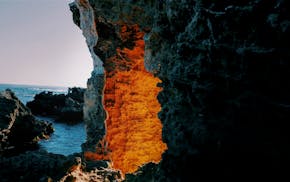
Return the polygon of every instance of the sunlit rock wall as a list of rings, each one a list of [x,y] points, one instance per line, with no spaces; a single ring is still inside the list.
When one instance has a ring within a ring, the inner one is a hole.
[[[95,63],[95,67],[92,76],[88,82],[88,90],[85,95],[85,101],[84,114],[87,130],[87,142],[83,145],[84,155],[88,160],[110,160],[112,167],[122,170],[123,174],[136,171],[138,167],[146,163],[151,162],[157,163],[161,160],[161,156],[167,146],[162,141],[162,126],[157,114],[161,109],[157,96],[161,89],[158,85],[161,81],[145,69],[144,62],[144,31],[140,29],[138,25],[121,21],[111,22],[102,17],[92,13],[92,8],[87,1],[77,1],[70,7],[75,13],[74,18],[75,22],[82,28],[83,32]],[[104,71],[100,72],[101,67]]]
[[[149,162],[153,162],[157,163],[161,160],[161,156],[167,145],[163,143],[161,135],[162,131],[162,126],[157,114],[161,109],[160,105],[157,99],[157,95],[162,90],[156,85],[160,84],[160,80],[144,69],[144,42],[143,37],[144,33],[140,31],[139,27],[136,25],[129,26],[124,23],[121,27],[120,35],[124,49],[118,48],[116,56],[111,57],[105,61],[106,79],[106,84],[104,94],[104,105],[109,117],[106,120],[106,139],[111,158],[113,162],[113,167],[119,169],[124,173],[135,172],[139,166]]]

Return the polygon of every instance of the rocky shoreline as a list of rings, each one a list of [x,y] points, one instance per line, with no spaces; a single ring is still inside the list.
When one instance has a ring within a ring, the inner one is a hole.
[[[85,89],[81,88],[74,87],[68,89],[68,94],[55,94],[52,92],[42,92],[36,95],[35,94],[34,100],[27,103],[27,107],[31,109],[32,113],[35,115],[50,117],[54,118],[57,121],[72,124],[84,121],[83,120],[83,110],[84,98],[83,100]]]
[[[51,134],[52,134],[54,130],[51,123],[44,121],[39,121],[35,119],[30,110],[26,107],[21,102],[15,95],[11,90],[5,90],[4,92],[0,92],[0,109],[1,107],[0,114],[0,154],[5,155],[11,155],[11,153],[18,153],[25,150],[33,148],[36,146],[38,141],[42,139],[48,139]]]
[[[51,123],[36,120],[29,109],[19,100],[11,90],[8,89],[0,93],[0,164],[1,168],[0,173],[0,178],[2,182],[20,181],[39,182],[63,181],[64,182],[79,180],[92,181],[121,181],[122,179],[120,171],[109,169],[109,164],[105,161],[86,161],[84,158],[82,153],[77,153],[67,156],[50,153],[42,149],[38,149],[37,142],[43,139],[48,139],[53,132],[54,131]],[[75,92],[69,92],[71,97]]]
[[[34,151],[29,151],[22,153],[18,155],[7,157],[0,156],[0,167],[1,165],[0,176],[1,182],[23,181],[32,182],[48,182],[59,181],[63,182],[82,181],[91,181],[95,182],[100,181],[112,181],[119,182],[123,180],[119,171],[108,168],[108,165],[105,161],[101,162],[87,162],[82,158],[82,154],[78,153],[72,155],[66,156],[46,152],[45,150],[36,150]]]

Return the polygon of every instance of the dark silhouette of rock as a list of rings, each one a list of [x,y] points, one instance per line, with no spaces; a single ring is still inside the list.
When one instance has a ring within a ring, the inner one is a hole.
[[[68,89],[68,93],[67,95],[63,94],[54,94],[51,92],[42,92],[38,94],[35,96],[33,101],[27,103],[27,107],[29,107],[34,115],[38,115],[52,117],[61,122],[74,123],[83,121],[83,101],[84,103],[83,97],[85,89],[79,88],[73,87],[75,88],[70,88]]]
[[[131,174],[126,174],[125,180],[124,180],[125,182],[140,181],[145,182],[150,181],[154,181],[156,178],[156,170],[158,170],[158,164],[157,164],[150,162],[151,163],[143,164],[145,165],[139,167],[139,168],[135,173]]]
[[[15,156],[10,156],[6,157],[0,156],[0,176],[1,182],[12,182],[16,181],[31,182],[68,181],[71,179],[74,179],[80,181],[105,181],[105,179],[113,179],[111,181],[115,180],[117,182],[121,181],[121,176],[119,171],[110,169],[106,165],[102,165],[100,160],[98,166],[104,166],[98,169],[96,168],[88,168],[86,163],[81,157],[82,155],[77,153],[72,155],[65,156],[58,154],[49,153],[44,150],[38,150],[36,151],[28,151]]]
[[[54,132],[52,125],[46,122],[36,120],[28,108],[23,105],[16,97],[12,91],[8,90],[0,92],[0,153],[5,155],[6,154],[10,155],[30,148],[35,146],[40,139],[46,139]]]
[[[83,103],[84,101],[84,94],[85,90],[86,89],[77,87],[73,87],[68,89],[68,92],[67,96],[80,103]]]
[[[76,158],[79,158],[78,154],[67,156],[67,157],[62,155],[49,153],[43,150],[37,151],[30,151],[20,154],[16,156],[4,157],[0,157],[0,164],[1,168],[0,172],[1,182],[20,181],[35,182],[52,180],[53,181],[58,181],[66,174],[68,170],[75,162]]]

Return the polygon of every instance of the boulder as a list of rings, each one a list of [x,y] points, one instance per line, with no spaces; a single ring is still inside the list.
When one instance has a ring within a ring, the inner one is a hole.
[[[75,87],[73,88],[69,88],[68,90],[68,94],[53,94],[53,92],[42,92],[38,94],[35,96],[33,101],[27,103],[27,107],[31,108],[32,113],[36,115],[51,117],[55,118],[57,121],[70,123],[76,123],[82,121],[83,121],[83,101],[84,103],[83,97],[85,89]]]
[[[0,156],[0,167],[1,165],[0,176],[1,182],[21,181],[23,182],[27,181],[32,182],[40,182],[59,181],[63,182],[72,181],[113,181],[117,182],[122,181],[120,171],[112,169],[107,166],[100,168],[98,167],[93,169],[85,166],[88,166],[87,162],[82,159],[80,154],[76,153],[72,155],[66,156],[50,153],[44,150],[37,150],[35,151],[28,151],[15,156],[11,156],[7,157]]]
[[[43,181],[59,181],[66,173],[69,167],[71,167],[74,163],[76,156],[73,155],[69,156],[65,156],[57,154],[49,153],[44,150],[36,150],[34,151],[29,151],[22,153],[18,155],[6,157],[0,156],[0,167],[1,165],[0,176],[1,182],[20,181],[38,182]]]
[[[11,151],[18,153],[19,152],[30,148],[35,146],[39,140],[48,138],[53,132],[52,124],[43,121],[39,121],[35,119],[30,110],[23,104],[19,100],[12,91],[8,90],[4,90],[6,91],[0,92],[0,154],[4,154],[8,153],[11,154]]]

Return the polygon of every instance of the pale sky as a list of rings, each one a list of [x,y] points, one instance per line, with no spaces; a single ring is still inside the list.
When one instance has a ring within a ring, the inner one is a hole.
[[[68,4],[72,0],[0,0],[0,83],[24,84],[35,85],[58,86],[80,86],[85,87],[88,79],[93,68],[93,63],[83,36],[80,29],[73,23],[71,13]]]

